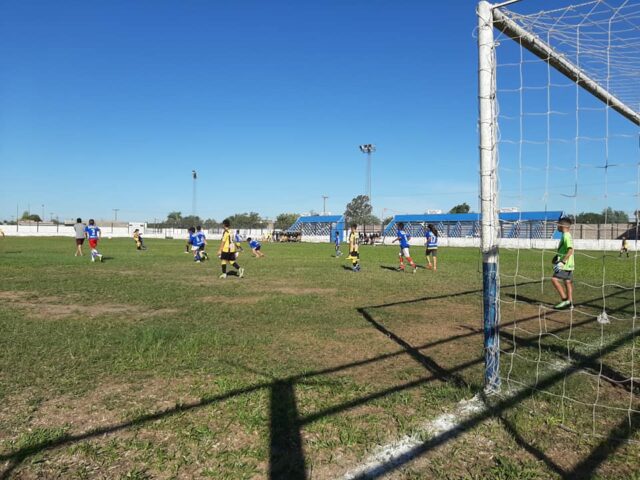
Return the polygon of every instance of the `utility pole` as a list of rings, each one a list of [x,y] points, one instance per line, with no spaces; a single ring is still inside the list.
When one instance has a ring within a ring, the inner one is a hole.
[[[192,216],[196,217],[196,190],[197,176],[197,172],[194,170],[192,170],[192,177],[193,181],[192,188]]]
[[[118,211],[121,209],[113,208],[115,209],[111,209],[114,211],[114,222],[117,222]]]
[[[325,195],[322,195],[323,201],[323,215],[326,215],[326,201],[329,197]]]

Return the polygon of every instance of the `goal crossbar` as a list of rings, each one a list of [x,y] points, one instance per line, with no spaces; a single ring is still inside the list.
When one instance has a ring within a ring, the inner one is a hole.
[[[506,15],[498,8],[494,6],[492,10],[493,26],[520,44],[532,53],[550,65],[591,94],[635,124],[640,126],[640,113],[627,105],[565,57],[557,52],[554,48],[538,36],[528,31]]]

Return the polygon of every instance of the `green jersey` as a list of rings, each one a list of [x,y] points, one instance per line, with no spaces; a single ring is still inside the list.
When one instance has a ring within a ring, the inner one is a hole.
[[[560,261],[562,261],[568,252],[569,250],[573,248],[573,243],[571,234],[565,231],[562,235],[560,242],[558,246],[557,253]],[[575,263],[574,260],[575,256],[573,253],[570,258],[566,262],[563,270],[568,271],[573,271],[575,267]]]

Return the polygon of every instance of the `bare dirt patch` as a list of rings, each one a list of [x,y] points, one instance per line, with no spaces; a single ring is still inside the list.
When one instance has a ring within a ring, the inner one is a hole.
[[[0,424],[5,420],[9,421],[11,416],[15,415],[17,410],[28,410],[22,429],[67,427],[70,435],[83,433],[103,428],[113,427],[129,420],[133,420],[149,412],[160,412],[169,410],[179,405],[195,403],[200,399],[188,393],[194,381],[184,378],[179,380],[155,378],[133,383],[104,382],[85,395],[66,395],[42,400],[36,403],[31,401],[29,392],[5,399],[6,408],[0,408]]]
[[[326,295],[335,294],[338,289],[326,288],[302,287],[289,286],[285,287],[272,287],[268,289],[273,292],[291,295],[304,295],[311,294]]]
[[[7,301],[18,300],[24,298],[25,294],[24,292],[12,291],[0,291],[0,299],[3,300],[9,300]]]
[[[8,306],[22,310],[30,317],[57,320],[72,317],[94,318],[107,315],[126,315],[132,318],[140,319],[160,315],[177,313],[177,309],[159,309],[151,310],[142,306],[134,305],[107,303],[86,305],[78,303],[68,303],[73,296],[66,297],[48,296],[39,296],[33,293],[13,291],[0,292],[0,297]]]
[[[278,281],[274,281],[266,284],[261,288],[260,292],[278,293],[288,295],[330,295],[338,293],[338,289],[332,288],[315,287],[302,285],[295,285],[290,282]]]
[[[264,296],[248,296],[240,297],[218,296],[207,296],[203,297],[199,297],[199,301],[205,303],[226,304],[230,305],[241,304],[247,305],[256,304],[267,297]]]
[[[167,471],[180,469],[180,478],[200,478],[203,468],[214,470],[222,467],[222,458],[243,456],[248,445],[256,448],[260,441],[260,431],[248,430],[231,416],[221,414],[225,408],[216,404],[201,403],[203,398],[197,393],[199,386],[213,384],[214,378],[208,375],[203,377],[153,378],[127,383],[106,381],[84,395],[65,395],[33,402],[27,393],[10,398],[12,404],[21,403],[20,410],[29,410],[20,425],[0,437],[6,447],[0,453],[12,455],[11,442],[39,429],[65,428],[65,434],[80,438],[46,451],[42,460],[36,464],[22,463],[14,473],[17,478],[68,478],[76,472],[86,474],[91,478],[118,478],[135,469],[147,471],[151,478],[176,478]],[[14,408],[0,408],[0,423],[16,413]],[[0,476],[9,465],[0,463]]]

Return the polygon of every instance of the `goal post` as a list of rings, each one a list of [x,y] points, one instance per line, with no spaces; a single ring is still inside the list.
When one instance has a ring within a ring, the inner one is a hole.
[[[500,355],[499,338],[499,317],[500,307],[499,302],[498,221],[497,174],[497,152],[496,85],[495,48],[493,28],[493,7],[488,1],[481,1],[478,6],[478,59],[479,63],[478,78],[479,131],[480,177],[481,234],[483,293],[483,319],[485,372],[484,379],[485,389],[489,392],[496,392],[500,390],[499,362]]]
[[[499,4],[482,1],[477,4],[479,171],[480,178],[481,242],[483,291],[484,371],[484,385],[487,392],[499,392],[501,387],[500,362],[500,262],[499,183],[500,139],[498,95],[497,40],[515,41],[521,51],[526,50],[553,71],[570,80],[577,90],[583,90],[599,101],[606,116],[605,147],[606,155],[603,168],[604,173],[605,199],[607,198],[607,169],[617,166],[609,163],[609,140],[614,137],[609,131],[609,110],[616,112],[636,126],[640,126],[640,95],[638,91],[640,65],[634,64],[640,60],[640,30],[638,23],[640,8],[636,8],[622,20],[628,23],[621,32],[632,31],[630,38],[611,30],[629,4],[624,0],[618,8],[599,0],[584,1],[576,8],[571,5],[540,13],[552,13],[547,17],[516,15],[502,7],[516,2],[510,1]],[[612,42],[626,42],[626,49],[635,48],[626,58],[620,57],[616,59],[624,85],[611,83],[617,73],[611,69],[614,62],[611,58]],[[576,133],[567,143],[575,141],[576,159],[575,164],[576,190],[573,196],[577,198],[577,172],[579,168],[577,154],[580,142],[587,136],[577,129],[579,113],[590,109],[578,105],[575,100]],[[545,143],[548,157],[550,145],[554,140],[550,133],[551,116],[557,113],[547,104],[545,113],[537,112],[529,115],[547,115]],[[571,45],[569,53],[555,47],[543,33],[545,28],[559,32],[560,46]],[[581,30],[590,23],[601,28],[586,36],[592,45],[581,47]],[[520,79],[520,130],[519,149],[526,142],[522,135],[522,93],[524,88]],[[596,59],[591,64],[581,65],[580,59],[587,54]],[[549,162],[547,157],[545,195],[545,200],[548,194]],[[519,61],[520,76],[525,62],[521,57]],[[554,84],[545,78],[547,90]],[[597,9],[603,6],[608,9],[603,13]],[[578,13],[580,8],[587,9],[585,14]]]

